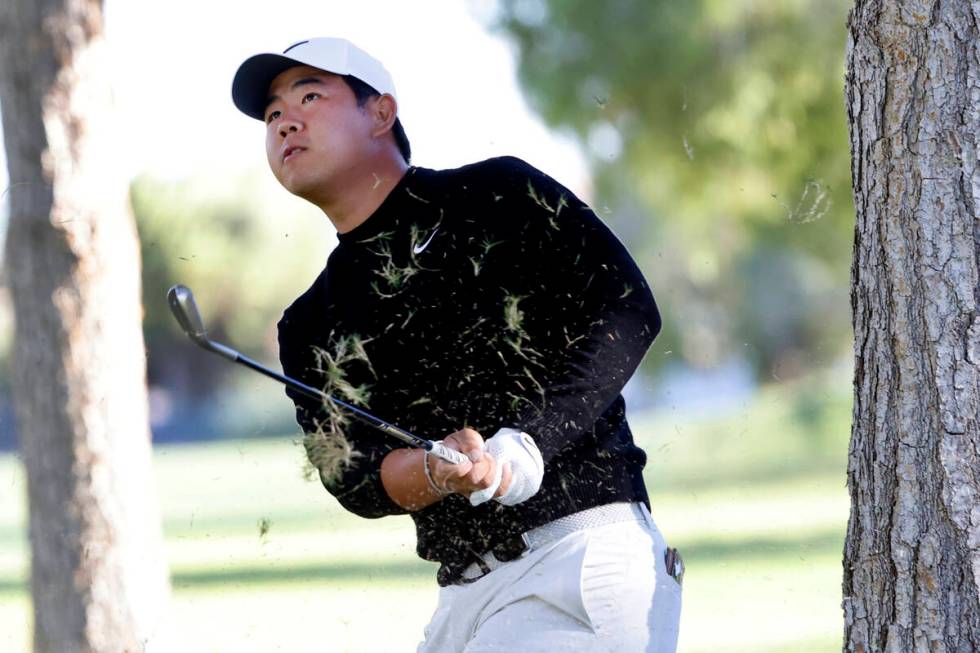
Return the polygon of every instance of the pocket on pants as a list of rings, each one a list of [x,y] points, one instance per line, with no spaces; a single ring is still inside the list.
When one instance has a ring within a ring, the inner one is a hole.
[[[654,568],[653,547],[641,524],[637,522],[624,522],[594,529],[590,535],[581,570],[580,587],[583,606],[593,631],[600,635],[608,635],[627,625],[635,626],[647,623],[644,615],[650,604],[656,579],[656,572]],[[645,607],[637,603],[646,603]]]
[[[666,547],[658,531],[644,522],[626,522],[596,529],[589,541],[582,569],[582,601],[598,639],[599,650],[662,653],[675,651],[680,610],[681,585],[666,573],[665,559]]]

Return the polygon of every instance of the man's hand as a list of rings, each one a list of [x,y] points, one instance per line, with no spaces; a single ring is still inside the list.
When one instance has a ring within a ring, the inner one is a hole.
[[[459,493],[473,501],[472,493],[493,487],[497,472],[497,463],[494,457],[484,450],[484,440],[478,432],[468,427],[449,435],[442,444],[467,456],[468,460],[460,464],[452,464],[432,455],[425,456],[423,450],[409,447],[403,447],[392,450],[384,458],[381,465],[381,481],[389,497],[399,506],[410,511],[420,510],[441,500],[444,495],[431,487],[422,468],[428,458],[429,473],[434,483],[448,492]],[[511,474],[510,463],[505,463],[501,470],[501,482],[493,496],[502,496],[511,485]]]
[[[458,493],[468,497],[473,492],[485,489],[493,485],[497,472],[496,459],[484,450],[484,439],[475,429],[464,428],[446,437],[443,442],[447,447],[465,454],[470,461],[456,465],[430,456],[430,471],[434,482],[439,486],[451,492]],[[500,484],[494,496],[499,496],[508,490],[511,478],[510,463],[504,465]]]

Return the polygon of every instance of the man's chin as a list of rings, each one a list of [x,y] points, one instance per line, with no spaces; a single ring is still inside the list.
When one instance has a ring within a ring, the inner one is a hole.
[[[284,180],[280,180],[281,185],[292,194],[308,201],[313,201],[312,197],[314,196],[317,185],[308,180],[299,179],[291,177]]]

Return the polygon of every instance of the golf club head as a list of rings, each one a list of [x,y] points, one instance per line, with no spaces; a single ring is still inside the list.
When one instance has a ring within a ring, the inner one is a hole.
[[[179,284],[170,288],[168,292],[168,302],[174,316],[187,336],[200,345],[210,349],[205,328],[191,290],[185,286]]]
[[[183,330],[190,339],[203,348],[220,355],[234,362],[240,362],[241,355],[237,351],[219,343],[211,341],[208,337],[191,290],[185,286],[179,284],[170,288],[168,292],[168,302],[172,312]]]

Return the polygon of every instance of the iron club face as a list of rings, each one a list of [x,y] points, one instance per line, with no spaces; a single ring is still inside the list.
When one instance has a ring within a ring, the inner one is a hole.
[[[206,331],[193,295],[190,289],[185,286],[177,284],[168,290],[168,302],[171,310],[177,321],[187,336],[199,344],[207,340]]]
[[[168,292],[168,303],[174,316],[184,332],[190,339],[203,348],[223,356],[237,363],[240,356],[240,354],[234,350],[214,342],[209,339],[192,292],[185,286],[179,284],[170,288]]]

